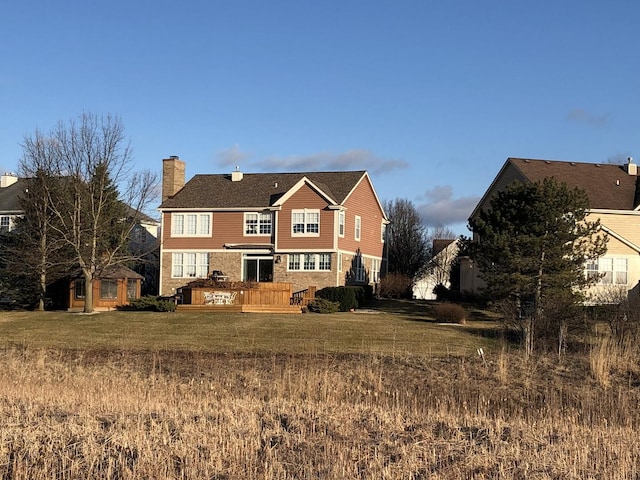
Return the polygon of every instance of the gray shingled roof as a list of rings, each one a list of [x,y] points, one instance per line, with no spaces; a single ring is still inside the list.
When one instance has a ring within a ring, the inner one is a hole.
[[[533,182],[552,176],[556,181],[564,182],[571,188],[578,187],[584,190],[589,199],[591,209],[633,210],[639,203],[638,176],[627,174],[625,166],[610,164],[599,164],[576,162],[509,158],[508,161],[514,166],[528,179]]]
[[[198,208],[215,209],[238,208],[264,208],[272,205],[292,188],[297,182],[306,177],[338,204],[342,203],[361,178],[365,175],[366,171],[341,171],[335,172],[264,173],[244,174],[242,180],[233,182],[230,174],[204,174],[196,175],[180,190],[172,197],[168,198],[160,205],[159,209],[178,208]]]
[[[0,188],[0,212],[6,213],[11,212],[19,213],[23,210],[20,205],[19,197],[28,186],[29,178],[19,178],[16,182],[8,187]],[[159,223],[159,220],[153,218],[140,211],[137,216],[141,223]],[[133,215],[134,210],[123,202],[129,213]]]
[[[7,187],[0,188],[0,212],[8,213],[9,212],[20,212],[19,197],[25,187],[25,179],[18,178],[18,181]]]

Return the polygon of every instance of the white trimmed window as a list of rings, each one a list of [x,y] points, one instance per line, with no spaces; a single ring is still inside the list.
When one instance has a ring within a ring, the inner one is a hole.
[[[628,263],[626,258],[603,257],[593,261],[587,262],[586,267],[586,272],[587,278],[591,279],[598,278],[597,284],[602,285],[626,285],[628,276]]]
[[[355,233],[354,231],[356,241],[360,241],[361,237],[361,217],[359,216],[355,216]]]
[[[12,228],[12,221],[11,216],[5,215],[1,216],[0,217],[0,231],[10,231]]]
[[[244,235],[271,235],[272,231],[272,213],[261,213],[253,212],[251,213],[245,213],[245,226]]]
[[[194,237],[211,236],[211,219],[212,217],[210,213],[189,213],[181,214],[173,213],[171,217],[172,219],[172,237]]]
[[[303,259],[304,259],[303,264],[303,270],[316,270],[316,255],[314,254],[304,254]]]
[[[301,236],[305,235],[310,236],[319,236],[320,229],[319,225],[320,221],[320,210],[309,210],[305,209],[303,210],[292,210],[292,235],[297,236]]]
[[[380,279],[380,260],[376,259],[372,259],[371,272],[371,281],[375,283],[378,283]]]
[[[293,271],[331,271],[331,254],[327,253],[317,254],[310,253],[306,254],[288,254],[288,270]]]
[[[354,274],[356,282],[364,282],[366,279],[366,270],[364,266],[364,261],[361,255],[356,255],[354,258]]]
[[[341,272],[342,272],[342,267],[343,257],[341,252],[339,253],[338,254],[338,271]]]
[[[381,228],[381,241],[383,244],[386,240],[386,231],[387,225],[384,223],[382,223]]]
[[[331,254],[326,253],[328,254],[319,254],[318,257],[318,262],[319,270],[322,270],[327,271],[331,270]]]
[[[345,233],[345,212],[340,210],[339,214],[338,229],[338,233],[340,237],[344,237]]]
[[[209,257],[208,253],[198,252],[186,252],[182,253],[172,253],[172,278],[205,278],[208,276],[209,264]]]

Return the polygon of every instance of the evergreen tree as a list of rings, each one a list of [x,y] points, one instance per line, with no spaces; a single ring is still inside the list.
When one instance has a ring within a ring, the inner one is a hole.
[[[565,305],[575,305],[584,299],[584,287],[596,280],[585,275],[585,262],[603,255],[606,251],[606,237],[599,229],[599,220],[588,220],[588,198],[583,190],[570,188],[564,183],[558,183],[551,177],[540,182],[528,183],[515,182],[496,194],[490,202],[490,207],[470,221],[470,228],[478,238],[476,242],[465,239],[465,246],[487,285],[484,293],[493,300],[509,299],[518,318],[522,319],[521,323],[527,354],[533,351],[534,325],[545,323],[545,307],[560,302]]]

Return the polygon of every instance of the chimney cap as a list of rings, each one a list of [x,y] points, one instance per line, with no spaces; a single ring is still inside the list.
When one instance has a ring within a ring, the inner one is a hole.
[[[172,155],[168,157],[171,159],[179,159],[179,156],[177,155]]]

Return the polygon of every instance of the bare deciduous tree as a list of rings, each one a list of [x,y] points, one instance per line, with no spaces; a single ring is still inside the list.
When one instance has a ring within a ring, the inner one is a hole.
[[[82,114],[77,121],[59,122],[46,137],[39,133],[25,139],[25,155],[22,165],[23,172],[43,170],[50,182],[42,189],[47,197],[44,201],[52,220],[49,225],[55,235],[71,253],[68,264],[79,269],[85,281],[85,313],[93,312],[93,281],[105,267],[131,262],[134,258],[127,248],[130,234],[153,199],[157,188],[157,176],[151,172],[136,173],[132,171],[133,164],[129,142],[125,137],[124,127],[119,117],[109,116],[101,117],[91,114]],[[45,149],[33,148],[41,145],[46,145]]]
[[[388,272],[404,275],[413,281],[421,273],[430,257],[430,250],[427,238],[427,230],[423,223],[417,210],[411,201],[404,199],[397,199],[384,202],[384,208],[391,222],[387,229],[386,254],[388,261]]]

